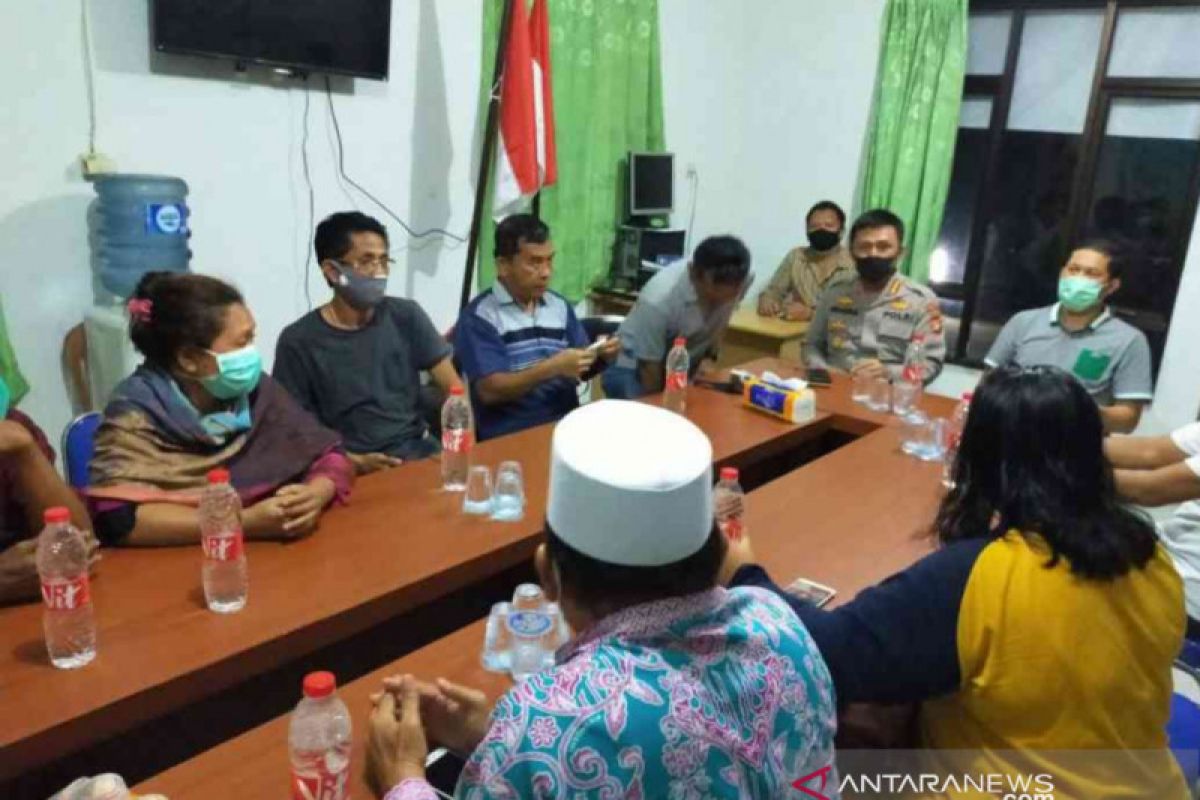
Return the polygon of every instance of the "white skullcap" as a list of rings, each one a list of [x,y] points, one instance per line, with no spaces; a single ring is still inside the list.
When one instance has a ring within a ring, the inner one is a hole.
[[[712,446],[703,432],[683,416],[643,403],[602,399],[569,413],[556,427],[553,436],[547,520],[556,535],[575,550],[603,562],[628,566],[659,566],[677,562],[700,551],[708,538],[713,524],[711,467]]]

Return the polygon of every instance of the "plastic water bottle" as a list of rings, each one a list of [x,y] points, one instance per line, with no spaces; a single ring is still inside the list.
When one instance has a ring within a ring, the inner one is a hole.
[[[119,298],[129,298],[143,274],[153,270],[183,272],[189,269],[191,252],[188,247],[190,214],[186,202],[189,187],[182,179],[168,176],[128,174],[107,174],[94,180],[97,197],[89,209],[88,217],[95,275],[102,289]]]
[[[54,666],[63,669],[78,668],[91,662],[96,656],[96,629],[90,590],[88,567],[88,548],[83,533],[72,525],[69,510],[63,507],[46,509],[44,516],[45,526],[38,540],[36,559],[44,605],[43,626],[49,658]]]
[[[948,489],[953,489],[955,485],[953,473],[971,403],[973,396],[973,392],[964,392],[951,417],[946,427],[945,442],[945,450],[943,455],[942,476],[942,485]]]
[[[308,674],[303,681],[303,698],[296,707],[291,718],[289,730],[289,745],[292,774],[292,799],[297,800],[348,800],[350,793],[350,773],[352,733],[350,712],[336,693],[336,677],[330,672],[321,671]]]
[[[923,391],[925,379],[928,373],[928,366],[925,354],[925,334],[915,332],[907,348],[901,373],[900,380],[915,387],[912,398],[911,407],[915,407],[919,405]]]
[[[914,334],[907,348],[902,371],[902,378],[923,385],[927,372],[927,363],[925,355],[925,335],[919,332]]]
[[[526,583],[518,586],[515,591],[507,623],[511,639],[510,669],[514,681],[544,669],[547,649],[547,640],[554,636],[557,623],[550,615],[544,593],[538,584]]]
[[[241,518],[242,508],[239,496],[231,485],[229,471],[217,468],[207,475],[208,485],[201,498],[198,513],[203,554],[202,581],[208,609],[218,613],[235,613],[245,606],[248,594],[248,575]]]
[[[720,479],[713,492],[714,514],[718,526],[727,539],[737,542],[744,534],[745,493],[738,480],[739,476],[738,469],[731,467],[723,467],[720,472]]]
[[[465,490],[471,461],[470,454],[474,443],[473,422],[470,406],[461,386],[454,386],[443,406],[441,417],[442,425],[442,453],[441,457],[443,488],[448,491],[460,492]]]
[[[667,357],[665,364],[665,385],[663,397],[663,405],[666,409],[683,415],[686,410],[686,398],[690,367],[690,357],[686,347],[686,337],[677,337]]]

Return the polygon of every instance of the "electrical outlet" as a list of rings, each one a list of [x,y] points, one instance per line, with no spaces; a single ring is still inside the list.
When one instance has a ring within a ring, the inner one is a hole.
[[[686,176],[690,178],[695,177],[698,173],[695,163],[688,163],[686,167]]]
[[[82,155],[80,159],[83,176],[86,178],[91,178],[98,175],[116,172],[117,169],[116,164],[110,157],[98,152],[91,152]]]

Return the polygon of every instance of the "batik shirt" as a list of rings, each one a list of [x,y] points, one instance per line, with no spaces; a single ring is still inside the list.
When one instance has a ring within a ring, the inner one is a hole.
[[[836,714],[830,675],[809,634],[785,603],[768,592],[750,587],[731,590],[720,588],[701,594],[637,606],[605,618],[557,653],[557,665],[517,683],[496,705],[486,737],[470,757],[455,792],[459,798],[774,798],[797,796],[792,783],[832,766]],[[437,796],[425,781],[407,780],[394,788],[385,800],[433,800]],[[835,777],[824,792],[837,797]]]

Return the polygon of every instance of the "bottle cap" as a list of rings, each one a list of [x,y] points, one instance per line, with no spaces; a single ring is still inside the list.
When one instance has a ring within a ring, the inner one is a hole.
[[[737,468],[733,467],[725,467],[720,469],[720,479],[726,481],[734,481],[738,480],[739,472]]]
[[[678,347],[686,347],[687,340],[686,337],[679,336],[675,338],[673,346]]]
[[[332,672],[323,671],[309,673],[303,680],[303,692],[306,697],[316,699],[327,697],[333,693],[336,687],[336,678]]]
[[[449,394],[452,396],[460,396],[464,395],[464,388],[460,385],[455,385],[451,387]]]
[[[230,474],[228,470],[223,468],[218,468],[210,471],[207,475],[207,482],[210,484],[228,484],[230,481]]]
[[[56,524],[70,522],[70,511],[64,507],[52,507],[45,510],[44,515],[44,522],[47,524]]]

